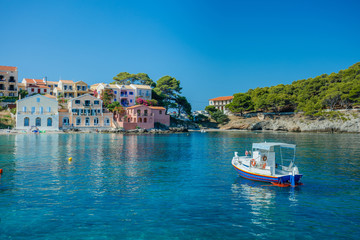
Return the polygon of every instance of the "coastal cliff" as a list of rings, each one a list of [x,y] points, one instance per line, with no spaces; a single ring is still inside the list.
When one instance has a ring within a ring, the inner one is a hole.
[[[229,130],[233,129],[242,130],[264,130],[277,131],[300,132],[337,132],[360,133],[360,110],[345,110],[340,112],[330,112],[322,116],[316,117],[307,116],[300,113],[285,115],[270,115],[258,114],[257,116],[248,118],[242,117],[231,116],[230,120],[227,124],[219,126],[221,130]]]

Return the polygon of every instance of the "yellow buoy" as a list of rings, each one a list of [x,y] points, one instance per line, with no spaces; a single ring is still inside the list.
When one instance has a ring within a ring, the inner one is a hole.
[[[68,161],[72,161],[72,157],[71,156],[68,160]]]

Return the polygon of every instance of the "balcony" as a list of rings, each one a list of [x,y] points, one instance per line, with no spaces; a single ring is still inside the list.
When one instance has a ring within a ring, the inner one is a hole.
[[[83,104],[84,107],[89,108],[87,107],[92,107],[94,105],[92,104]]]
[[[17,88],[13,88],[9,87],[8,90],[11,91],[17,91]]]

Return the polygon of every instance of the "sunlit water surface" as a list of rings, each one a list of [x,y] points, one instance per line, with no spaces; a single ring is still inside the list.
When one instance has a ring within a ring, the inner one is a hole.
[[[30,135],[0,135],[0,168],[4,171],[0,179],[0,239],[213,239],[319,239],[323,238],[340,239],[360,239],[360,135],[346,134],[303,134],[239,132],[127,136],[112,134],[52,134]],[[231,160],[234,151],[244,152],[252,142],[279,141],[297,144],[297,164],[303,176],[304,185],[295,189],[274,187],[265,183],[255,182],[241,178],[232,167]]]

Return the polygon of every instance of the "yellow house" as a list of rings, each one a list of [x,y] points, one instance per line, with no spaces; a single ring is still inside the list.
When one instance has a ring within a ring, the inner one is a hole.
[[[85,82],[81,81],[79,81],[74,83],[74,91],[75,89],[74,97],[77,97],[88,93],[88,86]]]
[[[18,91],[17,87],[18,81],[18,72],[17,67],[4,66],[0,66],[0,96],[18,96]]]

